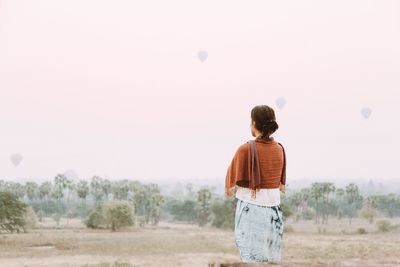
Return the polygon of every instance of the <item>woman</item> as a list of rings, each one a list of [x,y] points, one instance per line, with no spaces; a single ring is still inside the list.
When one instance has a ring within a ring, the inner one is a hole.
[[[283,234],[283,214],[280,205],[280,192],[284,193],[286,180],[286,158],[283,146],[271,136],[278,128],[275,116],[274,110],[266,105],[257,105],[251,111],[251,135],[256,138],[239,146],[227,171],[225,183],[225,195],[230,196],[235,196],[237,200],[235,216],[235,243],[239,250],[242,262],[281,262],[281,241]]]

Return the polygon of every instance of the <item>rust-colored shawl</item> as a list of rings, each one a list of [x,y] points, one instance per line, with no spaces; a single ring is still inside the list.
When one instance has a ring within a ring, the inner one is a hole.
[[[227,171],[225,183],[225,194],[229,196],[233,196],[237,190],[237,186],[246,187],[251,189],[252,194],[252,198],[256,198],[256,193],[261,187],[262,182],[261,179],[259,162],[256,148],[254,139],[247,141],[249,147],[250,153],[245,153],[239,148],[236,152],[234,157]],[[282,145],[278,143],[282,147],[283,151],[283,168],[281,178],[280,180],[282,184],[285,184],[286,178],[286,158],[284,149]],[[270,140],[274,140],[272,136]]]

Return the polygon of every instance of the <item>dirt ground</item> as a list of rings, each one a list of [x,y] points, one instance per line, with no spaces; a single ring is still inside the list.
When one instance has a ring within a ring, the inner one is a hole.
[[[143,228],[129,228],[114,232],[106,230],[91,230],[84,227],[79,220],[62,221],[59,229],[49,217],[39,228],[21,234],[0,234],[0,267],[35,267],[104,266],[136,266],[153,267],[157,266],[168,267],[177,266],[204,267],[213,262],[240,262],[238,251],[235,245],[233,232],[209,227],[201,228],[195,225],[177,224],[162,222],[157,227],[147,226]],[[274,266],[306,266],[310,267],[323,266],[347,267],[354,266],[400,266],[400,233],[399,229],[384,233],[378,232],[375,224],[370,224],[362,219],[355,219],[350,226],[347,220],[336,220],[332,219],[327,226],[316,225],[311,221],[302,221],[297,223],[287,222],[282,242],[282,263]],[[361,227],[366,230],[367,234],[358,234],[357,229]],[[399,219],[390,221],[394,224],[400,223]]]

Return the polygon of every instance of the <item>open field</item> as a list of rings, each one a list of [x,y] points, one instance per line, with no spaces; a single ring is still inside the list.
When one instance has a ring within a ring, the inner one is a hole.
[[[93,230],[87,229],[77,220],[70,220],[67,228],[65,220],[61,221],[61,228],[57,229],[50,218],[46,218],[47,222],[42,225],[40,229],[30,230],[29,233],[0,235],[0,267],[23,266],[33,267],[46,266],[56,267],[73,266],[190,266],[196,267],[205,266],[214,261],[219,262],[239,262],[240,260],[234,241],[233,232],[209,227],[201,228],[195,225],[177,224],[162,222],[156,227],[148,226],[144,228],[128,228],[115,233],[107,230]],[[321,228],[318,234],[318,226],[311,221],[303,221],[296,223],[289,221],[284,226],[292,226],[294,232],[284,232],[282,248],[282,266],[400,266],[400,228],[384,233],[379,233],[376,226],[362,219],[354,219],[350,226],[345,218],[341,222],[331,218],[325,231]],[[361,235],[356,232],[360,226],[368,232]],[[400,224],[400,219],[391,219],[392,224]]]

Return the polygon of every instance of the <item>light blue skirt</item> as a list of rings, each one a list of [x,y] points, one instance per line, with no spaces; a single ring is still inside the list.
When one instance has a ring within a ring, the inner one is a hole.
[[[242,262],[275,262],[279,263],[281,260],[281,242],[283,235],[283,213],[279,205],[271,207],[257,205],[243,201],[238,199],[236,207],[235,218],[235,241],[240,253],[240,255]]]

